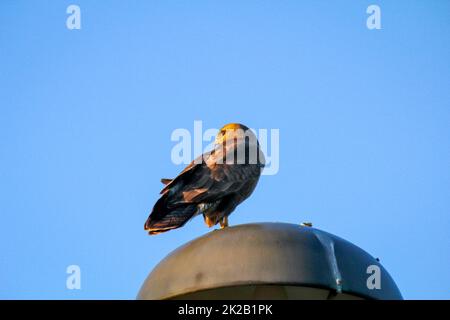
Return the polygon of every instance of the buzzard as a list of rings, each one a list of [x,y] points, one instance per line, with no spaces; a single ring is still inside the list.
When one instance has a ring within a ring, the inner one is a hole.
[[[264,156],[254,133],[249,128],[242,124],[232,123],[224,126],[217,134],[213,150],[203,154],[193,161],[174,179],[160,179],[165,185],[161,192],[161,196],[157,201],[150,215],[145,223],[144,228],[151,235],[157,234],[181,227],[193,217],[202,214],[207,226],[211,227],[220,222],[221,229],[228,226],[228,217],[240,203],[250,196],[256,186],[264,166]]]

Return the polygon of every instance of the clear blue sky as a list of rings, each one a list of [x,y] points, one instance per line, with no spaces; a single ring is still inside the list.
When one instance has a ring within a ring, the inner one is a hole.
[[[205,127],[217,128],[228,122],[241,122],[253,128],[280,128],[280,171],[276,176],[263,176],[253,196],[231,215],[231,224],[260,221],[313,222],[314,226],[343,237],[378,257],[394,278],[405,298],[450,298],[450,22],[450,1],[47,1],[20,1],[4,0],[0,2],[0,166],[0,298],[56,298],[60,299],[101,298],[133,299],[147,274],[167,253],[186,242],[209,231],[199,217],[181,229],[150,238],[142,226],[159,193],[161,177],[173,177],[183,168],[171,163],[171,132],[178,127],[192,130],[194,120],[202,120]],[[73,264],[81,266],[82,290],[66,290],[66,266]],[[74,2],[81,7],[82,30],[66,29],[66,7]],[[382,30],[366,29],[366,6],[375,3],[381,7]]]

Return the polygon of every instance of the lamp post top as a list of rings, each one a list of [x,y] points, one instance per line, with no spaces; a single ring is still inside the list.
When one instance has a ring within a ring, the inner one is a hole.
[[[252,223],[234,226],[210,232],[185,244],[172,252],[157,265],[144,282],[138,295],[138,299],[169,299],[207,290],[249,286],[281,286],[322,289],[330,296],[344,295],[372,299],[403,299],[394,281],[378,260],[357,246],[339,237],[312,227],[285,223]],[[379,272],[379,287],[371,285],[372,272]]]

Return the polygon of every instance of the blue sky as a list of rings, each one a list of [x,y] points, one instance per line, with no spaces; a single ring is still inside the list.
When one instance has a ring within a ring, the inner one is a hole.
[[[450,299],[450,67],[450,1],[75,1],[0,1],[0,211],[2,219],[0,237],[0,298],[37,299],[134,299],[147,274],[167,253],[186,242],[209,231],[199,217],[181,229],[150,238],[143,230],[143,224],[159,194],[161,177],[174,177],[182,168],[171,163],[172,131],[178,128],[193,129],[193,120],[202,120],[205,128],[217,128],[228,122],[241,122],[253,128],[280,129],[280,169],[277,175],[262,177],[255,193],[230,216],[230,224],[264,221],[300,222],[312,221],[315,227],[339,235],[379,257],[407,299]],[[381,7],[382,30],[366,29],[366,6],[376,3]],[[66,266],[75,264],[81,267],[81,290],[66,290]],[[81,7],[81,30],[66,29],[66,7],[73,3]]]

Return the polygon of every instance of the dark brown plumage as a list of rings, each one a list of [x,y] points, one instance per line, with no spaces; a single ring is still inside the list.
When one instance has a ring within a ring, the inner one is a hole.
[[[214,150],[202,155],[191,163],[174,179],[161,179],[165,186],[161,192],[161,196],[154,206],[152,211],[145,224],[144,228],[152,235],[178,228],[182,226],[190,219],[199,214],[203,214],[206,224],[210,227],[220,222],[221,227],[226,227],[228,223],[228,217],[240,203],[250,196],[256,186],[264,165],[264,156],[260,149],[256,136],[246,126],[239,124],[228,124],[222,128],[217,136]]]

